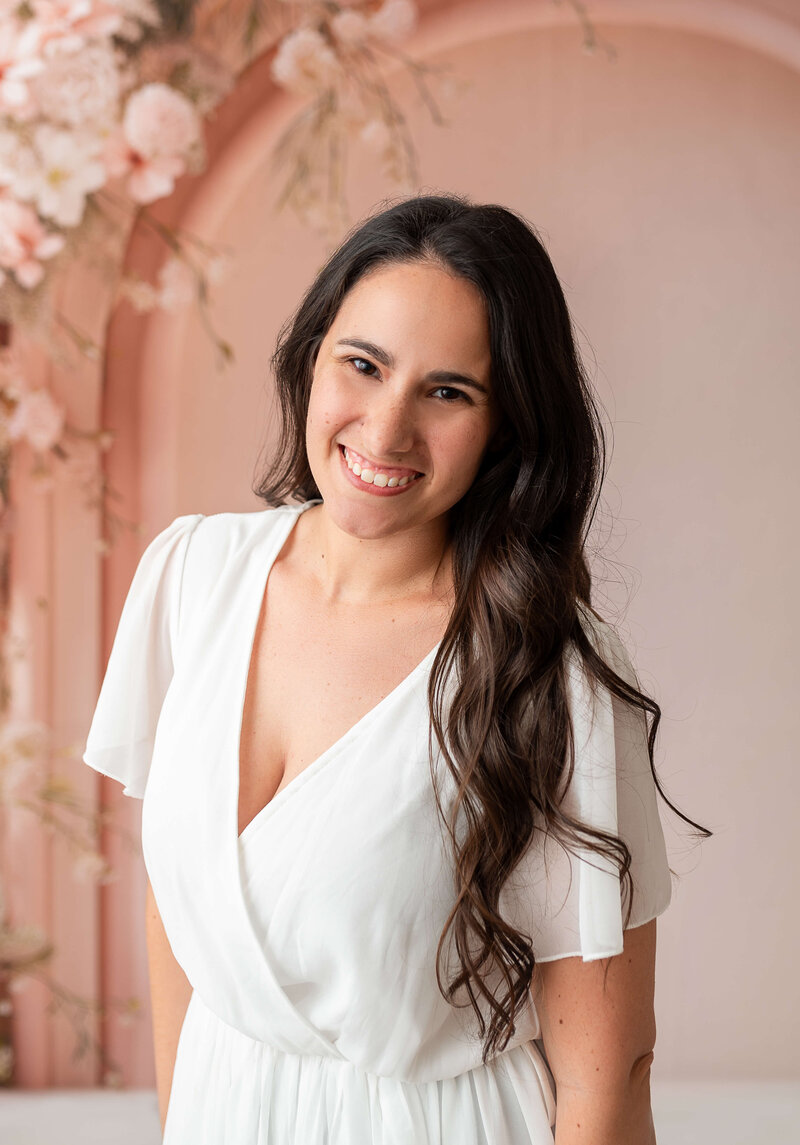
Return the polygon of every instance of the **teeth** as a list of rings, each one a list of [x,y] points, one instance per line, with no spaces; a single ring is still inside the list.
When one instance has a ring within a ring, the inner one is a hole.
[[[345,448],[344,452],[346,463],[353,473],[366,483],[375,485],[379,487],[391,487],[404,486],[417,478],[405,476],[398,478],[394,476],[389,477],[384,473],[366,468],[362,469],[359,463],[351,460]]]

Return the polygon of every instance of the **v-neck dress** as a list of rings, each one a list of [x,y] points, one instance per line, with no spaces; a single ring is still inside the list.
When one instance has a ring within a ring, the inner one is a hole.
[[[164,1136],[164,1145],[553,1145],[556,1093],[530,994],[507,1048],[483,1064],[479,1029],[472,1006],[448,1004],[436,984],[436,949],[455,897],[451,857],[434,796],[432,769],[446,810],[455,792],[437,745],[429,752],[427,683],[438,645],[388,695],[267,803],[238,837],[239,740],[250,656],[269,571],[300,514],[320,500],[251,512],[180,516],[155,537],[141,557],[124,605],[82,758],[90,767],[123,783],[125,794],[143,799],[142,842],[145,865],[171,947],[193,989],[180,1034]],[[629,926],[642,925],[669,906],[671,882],[647,752],[645,720],[600,686],[592,693],[576,655],[567,654],[569,701],[577,758],[562,806],[591,825],[622,835],[631,850],[635,897]],[[615,868],[593,852],[570,854],[539,832],[500,893],[500,912],[529,935],[539,962],[578,955],[587,960],[616,955],[624,949],[621,883]],[[613,628],[584,611],[595,645],[624,678],[636,682],[631,660]],[[448,975],[458,964],[450,943],[443,964]],[[313,718],[313,695],[296,697]]]

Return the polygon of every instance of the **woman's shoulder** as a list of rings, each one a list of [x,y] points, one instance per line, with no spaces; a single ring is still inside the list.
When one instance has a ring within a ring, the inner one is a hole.
[[[285,505],[252,511],[226,511],[200,515],[200,520],[192,529],[191,543],[187,552],[186,573],[190,578],[194,572],[213,576],[225,569],[235,567],[238,562],[246,559],[254,546],[269,542],[270,537],[282,529],[288,516],[296,514],[297,508]]]
[[[249,511],[225,511],[201,515],[200,526],[195,530],[194,541],[211,549],[215,547],[225,552],[242,545],[255,538],[265,537],[280,527],[288,515],[296,513],[299,507],[290,504]]]
[[[278,535],[286,528],[287,518],[294,517],[301,507],[296,505],[283,505],[252,511],[226,511],[204,515],[192,530],[191,543],[188,548],[183,576],[185,596],[197,591],[202,594],[220,578],[236,577],[263,550],[265,557],[269,547],[271,538]]]

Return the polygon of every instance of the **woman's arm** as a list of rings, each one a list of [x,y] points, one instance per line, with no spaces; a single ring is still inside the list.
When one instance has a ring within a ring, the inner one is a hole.
[[[650,1098],[650,1072],[656,1035],[654,1003],[656,920],[624,932],[624,952],[609,959],[585,962],[578,956],[538,964],[534,973],[533,998],[540,1017],[545,1052],[556,1083],[556,1145],[656,1145]]]
[[[175,959],[168,941],[150,884],[148,879],[146,897],[146,937],[149,967],[156,1077],[162,1134],[164,1130],[179,1037],[192,989],[182,969]]]

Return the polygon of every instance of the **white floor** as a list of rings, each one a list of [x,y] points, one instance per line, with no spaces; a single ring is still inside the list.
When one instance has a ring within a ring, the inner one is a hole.
[[[800,1083],[695,1083],[661,1082],[653,1085],[653,1106],[659,1145],[800,1145]],[[145,1090],[120,1092],[59,1090],[53,1091],[0,1091],[0,1145],[159,1145],[160,1135],[155,1091]]]

